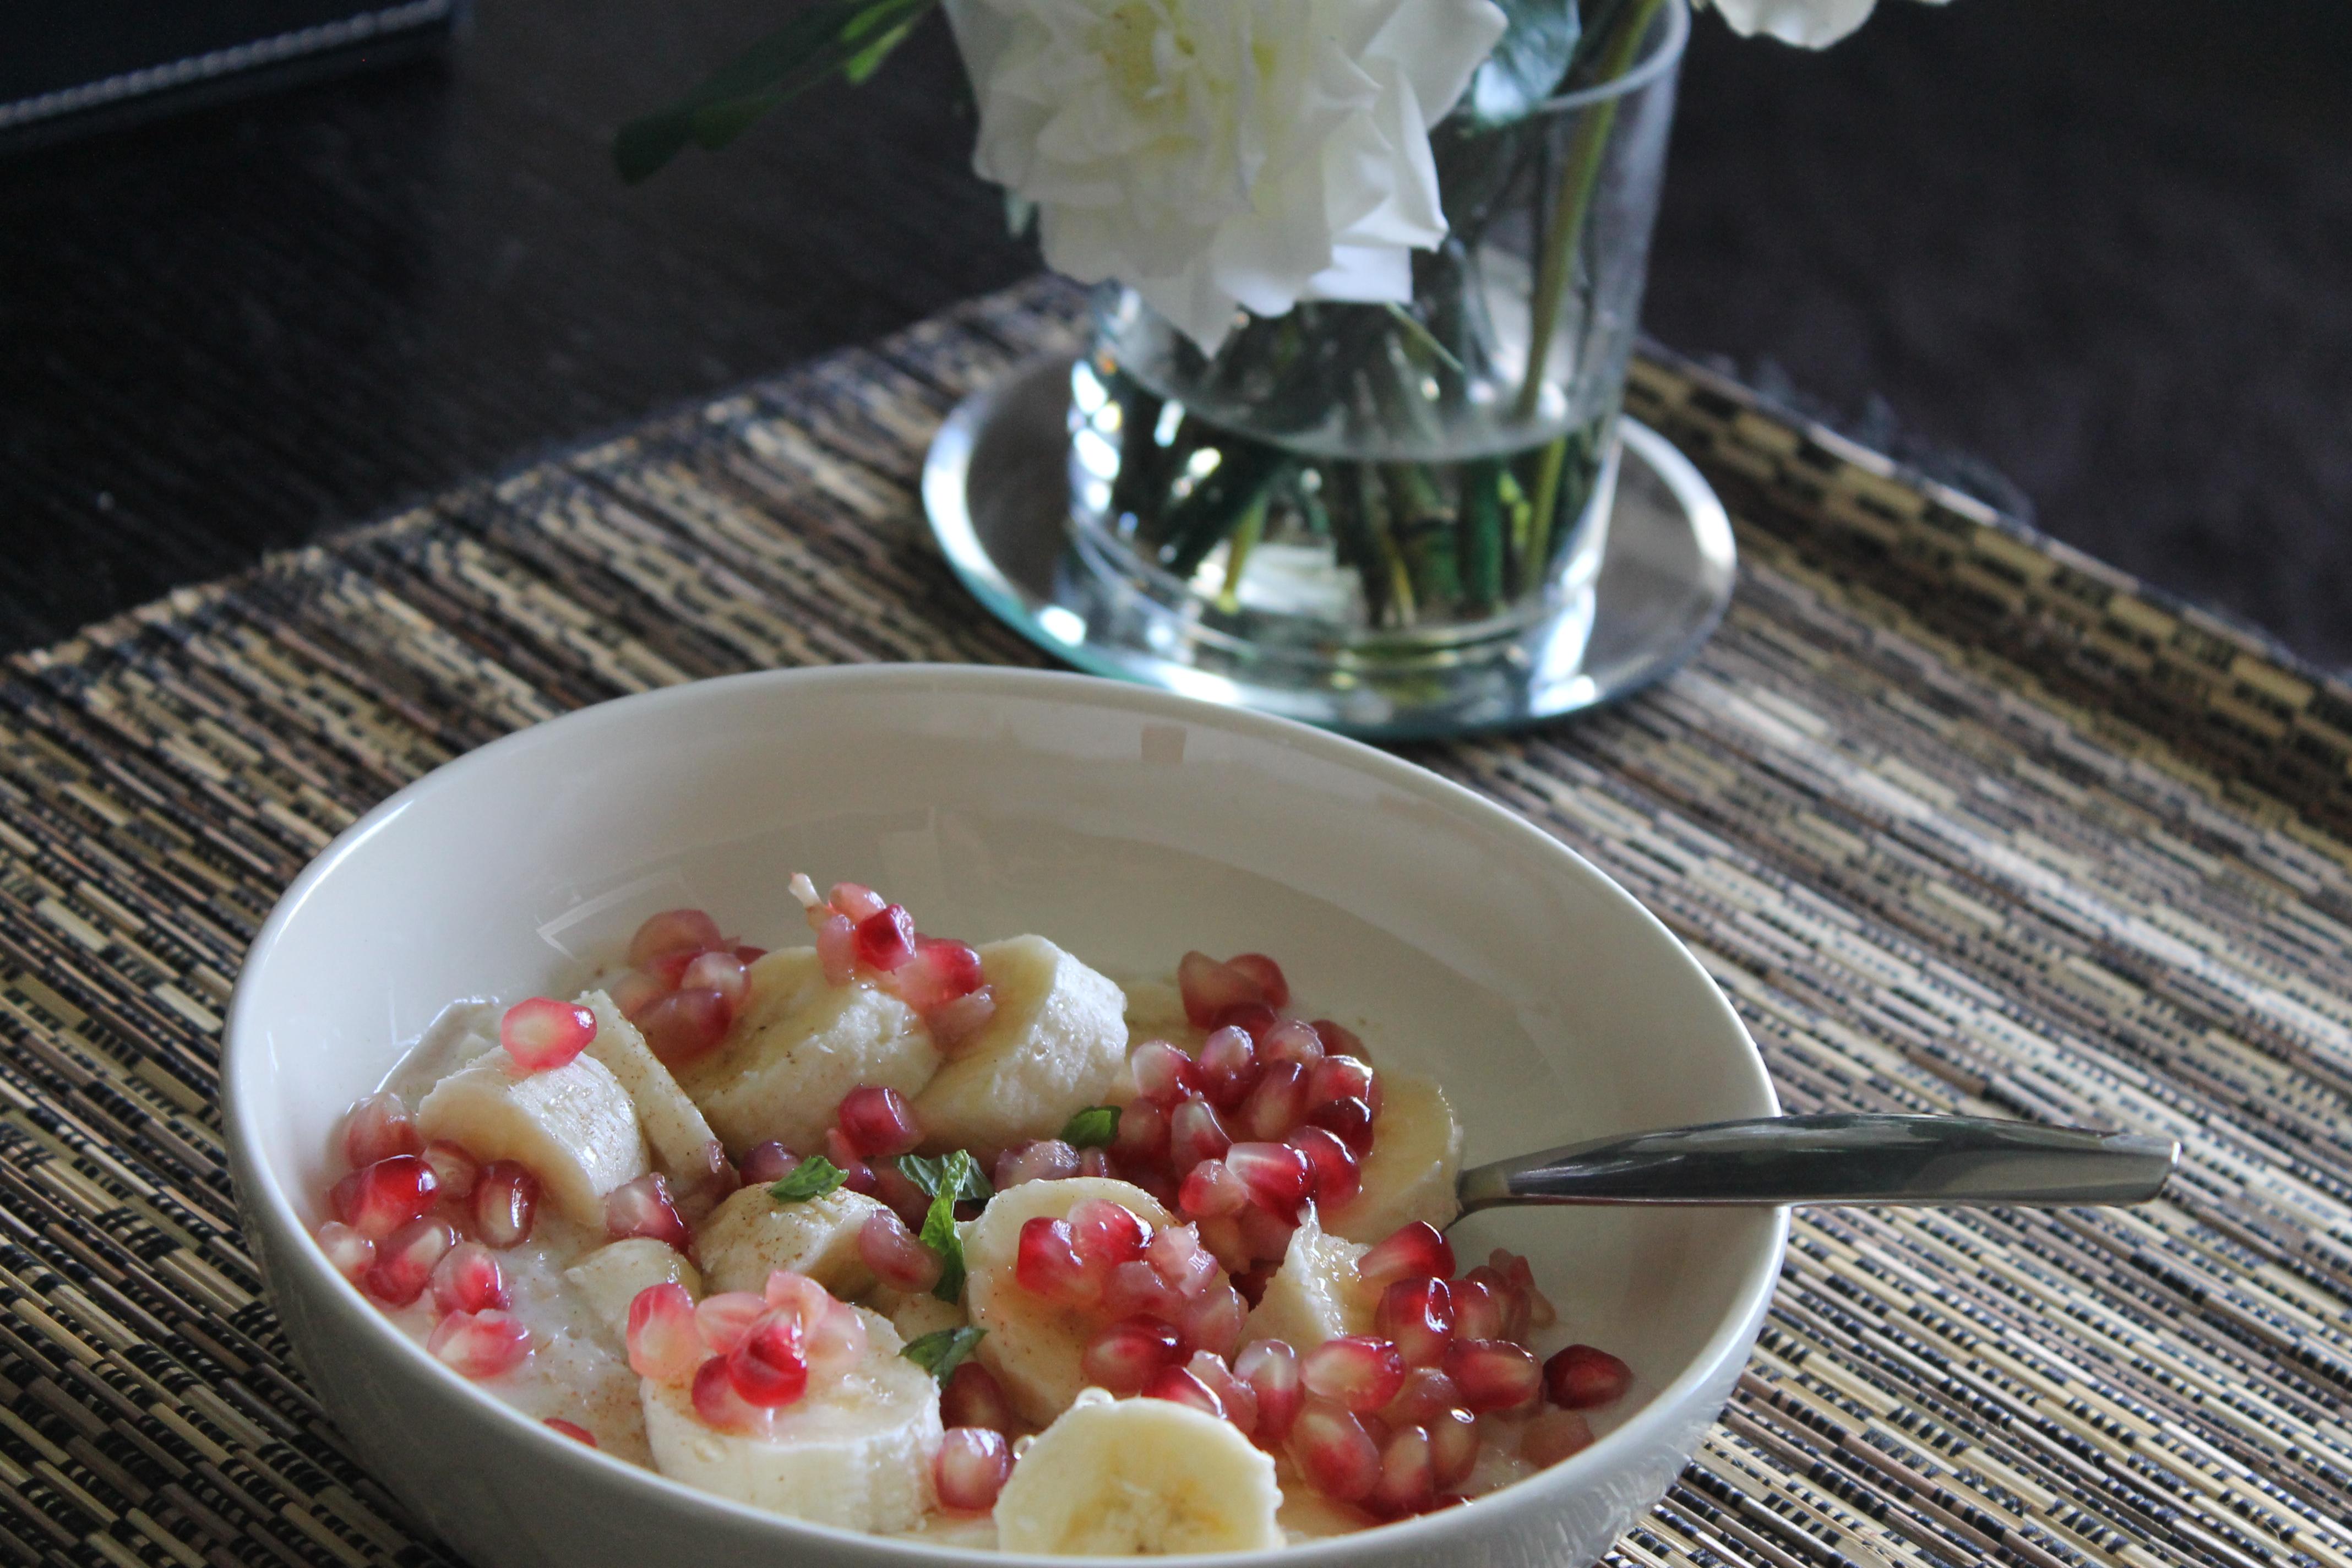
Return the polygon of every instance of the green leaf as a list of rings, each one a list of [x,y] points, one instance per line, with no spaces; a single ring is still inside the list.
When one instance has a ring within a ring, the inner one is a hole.
[[[782,1203],[803,1202],[825,1195],[843,1186],[847,1178],[845,1173],[821,1154],[804,1160],[786,1175],[767,1189],[771,1196]]]
[[[945,1157],[930,1205],[918,1238],[940,1257],[944,1268],[932,1293],[940,1300],[953,1304],[961,1300],[967,1269],[953,1212],[959,1194],[979,1178],[976,1163],[967,1151],[958,1150]]]
[[[1107,1147],[1114,1141],[1119,1121],[1119,1108],[1113,1106],[1093,1106],[1074,1113],[1061,1131],[1060,1139],[1075,1148]]]
[[[1575,0],[1497,0],[1508,21],[1506,32],[1475,75],[1465,102],[1471,118],[1483,126],[1494,128],[1523,118],[1557,92],[1574,58],[1580,33],[1580,19]]]
[[[929,1372],[942,1384],[971,1353],[984,1336],[984,1330],[968,1325],[936,1331],[920,1336],[904,1346],[900,1353]]]
[[[955,1190],[955,1203],[985,1203],[992,1194],[992,1189],[975,1160],[961,1150],[955,1154],[933,1159],[913,1154],[899,1156],[896,1162],[898,1169],[929,1197],[937,1198],[946,1179],[948,1165],[961,1154],[963,1160],[961,1182]]]

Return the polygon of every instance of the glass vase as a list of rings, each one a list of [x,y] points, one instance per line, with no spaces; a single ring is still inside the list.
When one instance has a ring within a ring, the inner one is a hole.
[[[1684,1],[1634,4],[1610,76],[1496,128],[1456,112],[1431,132],[1448,237],[1437,250],[1414,253],[1410,304],[1301,303],[1281,317],[1244,316],[1213,356],[1117,284],[1097,291],[1093,346],[1072,371],[1071,526],[1087,568],[1181,617],[1187,637],[1251,658],[1394,668],[1471,662],[1516,647],[1535,626],[1591,610],[1616,473],[1616,425],[1666,152],[1677,68],[1690,21]]]

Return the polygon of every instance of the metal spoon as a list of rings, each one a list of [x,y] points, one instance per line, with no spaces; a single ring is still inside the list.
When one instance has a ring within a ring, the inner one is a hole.
[[[1619,1136],[1481,1165],[1460,1172],[1456,1184],[1464,1213],[1503,1205],[1656,1204],[1705,1205],[1845,1204],[1918,1206],[2130,1205],[2154,1199],[2177,1164],[2180,1145],[2171,1138],[1975,1118],[1838,1113],[1738,1121]]]

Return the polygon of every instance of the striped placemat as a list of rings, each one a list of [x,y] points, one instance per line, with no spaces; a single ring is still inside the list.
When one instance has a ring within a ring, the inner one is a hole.
[[[2166,1130],[2189,1148],[2175,1197],[2135,1212],[1805,1213],[1768,1329],[1734,1405],[1667,1500],[1615,1549],[1619,1563],[1836,1568],[1967,1563],[2352,1566],[2352,701],[2226,628],[2160,603],[2126,579],[1756,407],[1734,387],[1654,360],[1638,367],[1632,405],[1706,463],[1740,519],[1743,581],[1721,635],[1676,679],[1618,710],[1512,738],[1422,748],[1419,759],[1523,812],[1623,880],[1692,943],[1749,1021],[1791,1106],[1968,1110]],[[515,727],[619,693],[751,667],[868,659],[1037,660],[964,597],[926,542],[913,489],[924,443],[952,402],[1025,353],[1070,340],[1074,295],[1040,282],[340,540],[153,605],[7,666],[0,710],[0,1561],[31,1564],[426,1564],[451,1562],[352,1460],[299,1380],[238,1239],[214,1100],[220,1018],[244,948],[280,888],[352,817],[418,773]]]

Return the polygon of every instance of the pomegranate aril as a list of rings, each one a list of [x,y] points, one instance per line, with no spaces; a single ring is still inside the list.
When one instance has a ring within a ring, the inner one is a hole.
[[[744,963],[730,952],[716,951],[700,953],[685,968],[678,981],[679,988],[687,990],[709,990],[720,995],[731,1009],[740,1007],[748,991],[748,978]]]
[[[441,1319],[425,1343],[429,1352],[467,1377],[482,1380],[513,1370],[531,1354],[530,1332],[520,1321],[503,1310],[492,1310],[472,1313],[452,1313]]]
[[[1375,1326],[1379,1333],[1392,1342],[1409,1367],[1432,1367],[1440,1364],[1454,1331],[1455,1315],[1447,1281],[1436,1279],[1398,1280],[1385,1288],[1376,1308]]]
[[[631,1300],[625,1335],[630,1368],[641,1376],[669,1384],[683,1384],[705,1360],[705,1348],[697,1323],[697,1305],[683,1285],[673,1281],[646,1288]]]
[[[915,1011],[927,1014],[978,989],[983,982],[982,963],[976,950],[962,942],[916,935],[911,958],[895,971],[892,981],[901,999]]]
[[[1595,1438],[1587,1418],[1578,1411],[1548,1407],[1524,1423],[1519,1433],[1519,1451],[1522,1458],[1538,1468],[1556,1464],[1591,1446]]]
[[[1235,1372],[1253,1389],[1257,1418],[1256,1436],[1264,1443],[1278,1443],[1288,1436],[1306,1396],[1296,1352],[1286,1341],[1258,1339],[1243,1347],[1232,1362]]]
[[[913,1151],[922,1140],[921,1127],[907,1100],[896,1089],[868,1085],[852,1089],[836,1111],[836,1121],[856,1157],[869,1161],[889,1158]]]
[[[1543,1367],[1546,1390],[1554,1404],[1570,1410],[1581,1410],[1609,1405],[1622,1396],[1630,1385],[1633,1374],[1623,1360],[1596,1347],[1580,1343],[1569,1345],[1548,1360]]]
[[[1467,1410],[1457,1406],[1440,1411],[1421,1424],[1428,1432],[1434,1480],[1441,1490],[1457,1487],[1468,1478],[1475,1467],[1481,1441],[1475,1417]]]
[[[1205,1100],[1188,1096],[1174,1106],[1170,1118],[1169,1164],[1173,1171],[1189,1171],[1202,1162],[1223,1159],[1234,1142],[1218,1113]]]
[[[1142,1391],[1145,1397],[1159,1399],[1187,1405],[1216,1418],[1224,1419],[1226,1413],[1219,1396],[1201,1380],[1184,1368],[1171,1365],[1164,1368],[1154,1374]]]
[[[462,1203],[469,1197],[478,1178],[480,1167],[471,1155],[454,1142],[436,1140],[425,1145],[421,1156],[436,1176],[437,1197]]]
[[[1195,1221],[1204,1248],[1228,1274],[1237,1277],[1256,1266],[1243,1237],[1238,1220],[1231,1215],[1211,1215]]]
[[[1506,1317],[1501,1291],[1489,1280],[1481,1277],[1476,1269],[1471,1275],[1453,1282],[1450,1288],[1455,1316],[1455,1333],[1463,1339],[1505,1339]]]
[[[1299,1410],[1288,1439],[1292,1455],[1303,1476],[1318,1490],[1338,1500],[1354,1502],[1367,1499],[1379,1480],[1381,1468],[1380,1449],[1357,1416],[1344,1406],[1325,1399],[1309,1397]]]
[[[1454,1255],[1444,1234],[1424,1221],[1411,1222],[1378,1243],[1357,1261],[1358,1277],[1367,1288],[1382,1289],[1395,1280],[1418,1278],[1449,1279],[1454,1271]]]
[[[1078,1151],[1058,1139],[1034,1141],[1007,1150],[997,1158],[992,1174],[995,1190],[1001,1192],[1031,1181],[1068,1179],[1078,1173]]]
[[[1195,1298],[1213,1285],[1219,1266],[1202,1246],[1196,1227],[1190,1225],[1171,1225],[1154,1231],[1145,1248],[1144,1258],[1160,1279],[1182,1297]]]
[[[1014,1278],[1025,1289],[1068,1307],[1087,1305],[1098,1299],[1109,1270],[1094,1271],[1076,1252],[1075,1232],[1066,1221],[1041,1216],[1026,1220],[1018,1237]]]
[[[1014,1422],[1008,1400],[996,1378],[980,1362],[968,1360],[957,1366],[940,1388],[940,1411],[942,1421],[950,1426],[986,1428],[1009,1434]]]
[[[1391,1432],[1381,1448],[1381,1473],[1366,1502],[1373,1511],[1391,1517],[1401,1517],[1426,1510],[1434,1500],[1436,1486],[1430,1433],[1419,1426],[1409,1425]]]
[[[1091,1262],[1111,1266],[1141,1258],[1151,1231],[1142,1219],[1122,1205],[1107,1199],[1087,1199],[1073,1206],[1066,1216],[1079,1257]]]
[[[344,1121],[342,1142],[347,1163],[354,1171],[395,1156],[418,1154],[425,1144],[399,1096],[386,1091],[365,1096],[351,1108]]]
[[[698,1416],[706,1426],[721,1432],[741,1435],[760,1435],[770,1429],[771,1418],[767,1409],[744,1399],[734,1387],[726,1356],[714,1356],[704,1362],[693,1376],[689,1399]]]
[[[1297,1020],[1286,1020],[1274,1025],[1258,1042],[1258,1058],[1261,1063],[1269,1068],[1281,1063],[1295,1063],[1303,1068],[1310,1067],[1326,1054],[1322,1040],[1310,1025]]]
[[[1536,1285],[1530,1262],[1526,1257],[1497,1247],[1490,1253],[1489,1265],[1500,1274],[1511,1291],[1517,1295],[1527,1310],[1528,1329],[1541,1329],[1549,1326],[1558,1320],[1555,1307]],[[1512,1335],[1525,1342],[1528,1336],[1522,1333]]]
[[[1280,1008],[1287,1005],[1290,999],[1290,988],[1283,971],[1276,961],[1261,953],[1250,952],[1234,956],[1226,961],[1226,966],[1241,973],[1255,984],[1263,1003],[1271,1008]]]
[[[747,968],[766,955],[767,950],[757,946],[739,943],[730,947],[729,951],[738,963]]]
[[[1378,1078],[1369,1063],[1349,1055],[1327,1055],[1308,1067],[1307,1099],[1311,1107],[1340,1100],[1358,1100],[1376,1113],[1378,1105],[1374,1098]]]
[[[586,1007],[548,997],[530,997],[509,1007],[502,1016],[499,1029],[500,1042],[517,1068],[525,1073],[554,1069],[571,1062],[594,1040],[597,1028],[594,1014]]]
[[[897,970],[913,958],[916,934],[911,918],[904,907],[893,904],[856,921],[856,959],[867,967],[886,973]]]
[[[808,1276],[793,1270],[775,1269],[771,1272],[761,1294],[770,1309],[783,1312],[799,1323],[804,1331],[813,1331],[839,1303],[821,1283]]]
[[[1241,1106],[1258,1081],[1260,1070],[1255,1058],[1255,1047],[1249,1036],[1239,1028],[1220,1027],[1213,1031],[1202,1043],[1196,1066],[1205,1097],[1223,1110]]]
[[[1140,1099],[1168,1108],[1182,1099],[1198,1091],[1200,1078],[1198,1067],[1192,1057],[1165,1040],[1151,1039],[1137,1047],[1129,1057],[1129,1069]]]
[[[1184,1364],[1185,1370],[1217,1397],[1226,1419],[1245,1436],[1255,1435],[1257,1422],[1257,1400],[1253,1385],[1234,1373],[1222,1355],[1204,1350],[1195,1352]]]
[[[1184,1300],[1148,1262],[1139,1259],[1117,1265],[1103,1290],[1102,1304],[1104,1311],[1123,1317],[1140,1315],[1166,1320],[1174,1318],[1183,1310]]]
[[[1381,1419],[1391,1427],[1405,1425],[1430,1426],[1442,1413],[1463,1404],[1459,1389],[1443,1371],[1427,1365],[1410,1368],[1396,1395],[1381,1412]]]
[[[881,912],[888,907],[886,900],[865,885],[846,881],[835,883],[828,893],[828,901],[834,909],[855,922]]]
[[[848,985],[855,979],[856,956],[856,925],[850,919],[837,912],[830,912],[814,921],[814,944],[822,970],[828,984],[836,987]]]
[[[1329,1019],[1310,1020],[1310,1025],[1323,1043],[1327,1054],[1336,1056],[1344,1055],[1368,1060],[1369,1055],[1359,1035]]]
[[[374,1260],[362,1281],[367,1292],[392,1306],[405,1306],[415,1301],[426,1288],[436,1267],[457,1242],[456,1231],[445,1221],[436,1216],[420,1216],[401,1226],[377,1247]]]
[[[1117,1174],[1115,1165],[1108,1150],[1100,1147],[1087,1147],[1079,1151],[1079,1176],[1087,1178],[1115,1179]]]
[[[909,1227],[919,1228],[927,1216],[931,1200],[923,1189],[892,1162],[877,1162],[872,1167],[875,1195]]]
[[[723,1355],[734,1349],[756,1323],[773,1310],[763,1295],[733,1290],[707,1296],[696,1304],[694,1310],[695,1326],[705,1346],[714,1354]]]
[[[649,1005],[674,988],[654,973],[644,970],[631,969],[611,981],[605,989],[616,1010],[634,1023]]]
[[[1265,1068],[1249,1097],[1237,1114],[1239,1125],[1248,1138],[1265,1141],[1279,1141],[1299,1124],[1305,1116],[1305,1068],[1296,1063],[1282,1063]]]
[[[1253,1196],[1249,1184],[1223,1160],[1211,1159],[1197,1163],[1180,1184],[1178,1204],[1182,1214],[1193,1219],[1232,1218],[1252,1205]]]
[[[348,1279],[358,1284],[374,1260],[375,1243],[349,1226],[331,1219],[321,1225],[317,1234],[318,1242],[332,1268]]]
[[[1373,1118],[1369,1107],[1360,1100],[1342,1099],[1326,1101],[1311,1107],[1307,1115],[1308,1124],[1331,1132],[1347,1147],[1360,1158],[1370,1150],[1374,1140]]]
[[[1187,1351],[1207,1351],[1221,1355],[1231,1355],[1238,1346],[1248,1312],[1247,1305],[1230,1285],[1213,1287],[1185,1303],[1176,1323]]]
[[[1543,1369],[1529,1351],[1507,1340],[1456,1340],[1446,1349],[1443,1368],[1462,1391],[1464,1406],[1477,1414],[1515,1408],[1538,1398],[1544,1387]]]
[[[437,1180],[429,1165],[419,1154],[401,1154],[378,1161],[341,1179],[331,1191],[330,1199],[338,1219],[371,1240],[380,1241],[429,1209],[437,1193]]]
[[[1265,1142],[1237,1142],[1226,1152],[1225,1163],[1249,1186],[1254,1202],[1285,1219],[1294,1216],[1307,1193],[1309,1169],[1307,1156],[1286,1144]]]
[[[740,1170],[742,1183],[747,1185],[770,1185],[791,1173],[801,1163],[798,1155],[779,1142],[770,1141],[754,1146],[746,1155]]]
[[[1360,1164],[1355,1152],[1334,1133],[1323,1128],[1309,1126],[1292,1131],[1283,1141],[1307,1156],[1311,1169],[1311,1192],[1318,1205],[1327,1210],[1343,1205],[1356,1196],[1361,1186]]]
[[[1139,1315],[1123,1318],[1099,1330],[1087,1344],[1080,1363],[1085,1377],[1117,1395],[1141,1393],[1161,1370],[1174,1366],[1181,1355],[1181,1339],[1173,1325]]]
[[[726,1374],[735,1394],[748,1404],[772,1409],[796,1403],[804,1395],[810,1376],[801,1325],[785,1313],[772,1311],[755,1322],[726,1356]]]
[[[1301,1378],[1310,1395],[1332,1401],[1361,1415],[1378,1411],[1393,1398],[1403,1383],[1407,1368],[1395,1345],[1383,1339],[1359,1335],[1343,1335],[1328,1340],[1301,1357]]]
[[[732,1021],[733,1008],[717,990],[676,990],[656,999],[634,1018],[651,1051],[665,1066],[677,1067],[703,1056],[719,1045]]]
[[[1248,1003],[1224,1009],[1214,1020],[1215,1027],[1238,1029],[1250,1037],[1254,1045],[1263,1039],[1276,1025],[1278,1018],[1273,1009],[1261,1003]]]
[[[1197,952],[1187,952],[1179,962],[1178,984],[1188,1020],[1196,1027],[1210,1027],[1217,1016],[1228,1008],[1265,1000],[1262,990],[1248,974]]]
[[[943,1508],[966,1512],[980,1512],[992,1509],[1014,1463],[1008,1441],[1001,1432],[989,1427],[957,1426],[945,1430],[932,1462],[934,1489]]]
[[[646,963],[645,973],[665,990],[676,990],[680,986],[685,973],[700,954],[690,951],[680,951],[649,959]]]
[[[866,1328],[856,1307],[835,1300],[818,1321],[805,1330],[804,1351],[810,1378],[821,1384],[831,1384],[855,1368],[866,1356],[869,1343]]]
[[[1286,1256],[1296,1227],[1294,1222],[1254,1204],[1244,1208],[1236,1217],[1245,1249],[1254,1262],[1277,1262]]]
[[[510,1303],[502,1271],[494,1255],[478,1241],[463,1241],[447,1249],[434,1267],[428,1281],[436,1305],[443,1311],[478,1311],[508,1307]]]
[[[716,921],[705,910],[679,908],[656,914],[646,921],[633,936],[626,954],[631,964],[645,967],[655,959],[679,952],[697,953],[724,945],[724,939]]]
[[[923,1020],[937,1049],[950,1060],[966,1050],[995,1017],[996,1003],[992,986],[982,985],[970,993],[945,1003],[925,1013]]]
[[[1171,1143],[1169,1113],[1165,1108],[1150,1100],[1139,1100],[1119,1109],[1112,1151],[1118,1160],[1129,1165],[1163,1165],[1168,1159]]]
[[[928,1291],[937,1285],[944,1268],[942,1258],[917,1238],[896,1214],[884,1211],[870,1214],[858,1234],[859,1257],[884,1284],[911,1295]]]
[[[560,1417],[546,1417],[541,1424],[550,1429],[593,1449],[599,1447],[596,1438],[587,1428],[567,1419]]]
[[[610,1239],[646,1238],[660,1241],[683,1251],[691,1244],[691,1232],[671,1199],[665,1176],[651,1172],[613,1189],[605,1195],[604,1213],[606,1234]]]
[[[878,1196],[878,1183],[873,1169],[863,1161],[836,1157],[833,1161],[844,1173],[844,1185],[847,1190],[867,1196]]]
[[[1230,1281],[1253,1308],[1262,1304],[1266,1291],[1278,1269],[1278,1264],[1268,1262],[1255,1262],[1249,1268],[1233,1275]]]

